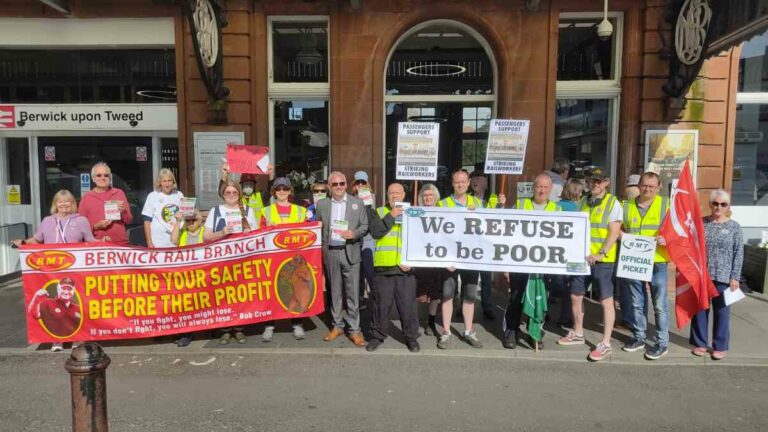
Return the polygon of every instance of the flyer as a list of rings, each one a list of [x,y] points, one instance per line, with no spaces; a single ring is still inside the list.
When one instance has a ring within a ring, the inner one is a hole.
[[[364,203],[364,205],[369,206],[373,206],[374,202],[372,194],[370,188],[366,187],[362,187],[358,189],[358,198],[360,198]]]
[[[104,206],[105,218],[109,220],[117,221],[121,219],[121,213],[119,207],[119,201],[110,200],[104,202]]]
[[[333,220],[331,226],[331,241],[342,242],[346,242],[342,235],[343,232],[348,230],[349,223],[345,220]]]
[[[238,210],[230,210],[226,212],[226,225],[232,229],[232,233],[239,233],[243,232],[242,219],[242,213]]]
[[[396,175],[396,180],[416,180],[433,181],[437,180],[437,170],[439,135],[439,123],[407,122],[399,122],[398,129]]]
[[[522,174],[529,133],[530,124],[530,120],[498,119],[493,119],[490,124],[485,166],[485,173],[492,174],[511,174],[515,175]]]
[[[180,203],[179,205],[182,215],[186,218],[194,217],[194,213],[196,202],[196,197],[184,197],[180,199]]]
[[[411,205],[411,204],[407,202],[396,202],[395,205],[396,208],[403,208],[404,210],[412,206]],[[399,216],[395,218],[395,223],[402,223],[402,215]]]

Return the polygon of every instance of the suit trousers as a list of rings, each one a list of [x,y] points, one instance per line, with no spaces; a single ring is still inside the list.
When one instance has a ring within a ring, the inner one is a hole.
[[[359,293],[360,263],[350,264],[345,249],[328,249],[324,254],[325,277],[330,281],[331,299],[331,316],[334,327],[343,329],[346,322],[351,333],[360,332]]]
[[[419,325],[416,295],[416,280],[414,274],[398,274],[394,275],[375,275],[375,290],[371,291],[373,303],[371,329],[372,337],[381,341],[386,340],[393,305],[396,307],[401,321],[403,333],[407,341],[416,341],[419,336]]]

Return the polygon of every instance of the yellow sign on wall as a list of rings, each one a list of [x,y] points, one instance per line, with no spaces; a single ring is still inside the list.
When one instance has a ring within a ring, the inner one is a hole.
[[[20,185],[7,185],[6,188],[7,204],[12,205],[20,205],[21,203]]]

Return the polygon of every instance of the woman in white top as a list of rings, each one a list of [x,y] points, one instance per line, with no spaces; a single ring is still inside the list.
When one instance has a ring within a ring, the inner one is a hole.
[[[169,169],[163,168],[158,173],[155,185],[155,191],[149,194],[144,205],[142,212],[144,219],[144,229],[147,247],[152,248],[158,248],[171,247],[175,246],[171,241],[171,234],[174,215],[180,210],[180,201],[183,195],[177,188],[177,184],[174,173]]]
[[[238,232],[247,232],[257,226],[253,211],[247,213],[247,217],[243,208],[242,199],[242,191],[239,183],[228,180],[222,190],[222,195],[225,203],[212,208],[209,212],[205,224],[204,237],[205,241],[220,240],[230,234]],[[246,337],[243,331],[243,327],[236,327],[234,328],[224,328],[219,330],[220,334],[219,342],[222,346],[228,344],[232,338],[231,330],[235,330],[234,337],[238,343],[243,344],[246,342]]]

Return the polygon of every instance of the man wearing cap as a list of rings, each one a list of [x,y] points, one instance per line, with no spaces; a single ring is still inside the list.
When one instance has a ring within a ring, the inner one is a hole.
[[[364,203],[359,199],[346,193],[347,186],[345,174],[335,171],[330,174],[328,181],[331,191],[331,196],[317,202],[317,215],[322,224],[322,244],[325,275],[330,282],[331,298],[331,312],[333,327],[324,338],[325,341],[333,341],[344,333],[345,321],[349,328],[349,337],[356,346],[365,346],[365,341],[360,329],[359,300],[359,279],[362,237],[368,232],[368,219]]]
[[[509,273],[510,296],[503,323],[504,340],[502,345],[506,348],[515,349],[517,342],[518,333],[523,307],[523,300],[530,275],[526,273]],[[542,172],[535,177],[534,184],[534,193],[533,198],[526,198],[518,199],[515,208],[519,210],[533,211],[558,212],[562,210],[558,204],[550,199],[550,195],[553,184],[552,179],[548,173]],[[547,290],[551,292],[555,285],[559,288],[563,279],[555,275],[541,275],[547,286]]]
[[[46,289],[41,289],[37,291],[32,299],[28,308],[28,313],[34,320],[40,320],[47,332],[57,337],[66,338],[74,335],[80,325],[81,319],[80,305],[73,302],[75,291],[75,282],[69,277],[64,277],[57,285],[57,296],[54,298],[50,298]],[[53,351],[62,351],[62,343],[54,343],[51,349]]]
[[[641,193],[637,198],[625,202],[623,208],[623,229],[625,233],[656,238],[657,242],[652,278],[650,285],[650,299],[654,309],[657,345],[645,350],[645,357],[650,360],[655,360],[667,354],[669,338],[669,308],[667,294],[667,265],[669,258],[663,237],[659,236],[658,232],[665,219],[669,206],[668,198],[658,195],[661,185],[660,176],[653,172],[646,172],[640,177],[639,186]],[[625,295],[629,295],[630,310],[625,312],[625,316],[631,316],[629,323],[634,338],[622,347],[624,351],[633,352],[645,348],[647,320],[647,306],[649,298],[644,281],[624,279]]]
[[[615,319],[613,274],[617,255],[616,241],[620,235],[623,215],[621,203],[608,192],[610,177],[606,175],[602,169],[594,167],[588,180],[590,187],[590,193],[581,199],[578,204],[579,210],[589,214],[591,233],[590,254],[587,258],[587,264],[591,266],[591,275],[573,276],[571,280],[571,294],[574,328],[557,342],[562,345],[581,345],[585,344],[583,321],[583,299],[590,281],[603,309],[603,338],[589,354],[589,360],[600,361],[612,352],[611,337]]]
[[[374,264],[376,283],[376,289],[372,291],[372,308],[371,336],[366,347],[366,351],[375,351],[387,337],[392,307],[396,306],[401,322],[407,348],[412,352],[417,352],[421,349],[417,341],[419,334],[419,325],[416,295],[416,280],[411,268],[400,264],[402,244],[401,224],[395,219],[403,214],[403,208],[396,205],[405,200],[405,189],[401,183],[391,183],[387,190],[388,204],[378,208],[370,217],[370,232],[375,240]]]
[[[373,237],[369,233],[364,236],[361,253],[361,261],[360,294],[362,299],[365,291],[365,284],[367,283],[371,291],[375,289],[374,266],[374,248],[375,242]],[[366,188],[370,189],[368,181],[368,174],[364,171],[357,171],[354,175],[354,182],[352,186],[352,195],[359,198],[360,189]],[[375,203],[365,205],[370,211],[375,209]],[[361,300],[361,309],[364,309],[366,306]],[[370,222],[370,212],[369,210],[368,215]],[[374,198],[372,191],[371,198]]]

